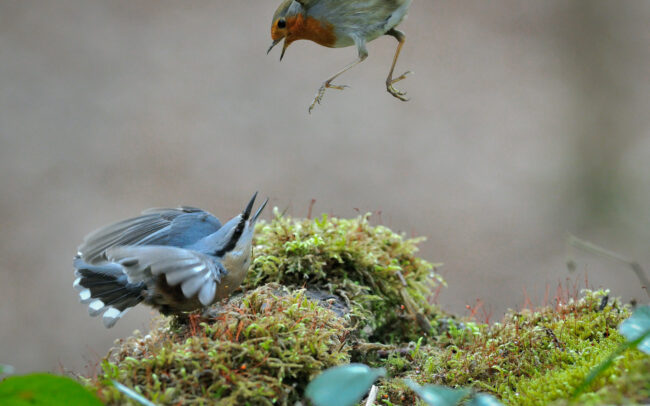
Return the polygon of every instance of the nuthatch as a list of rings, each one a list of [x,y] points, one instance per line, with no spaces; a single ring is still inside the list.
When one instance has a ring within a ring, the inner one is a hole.
[[[89,314],[94,317],[102,314],[105,327],[110,328],[123,316],[128,309],[142,302],[157,309],[165,315],[194,311],[228,297],[242,282],[251,263],[252,243],[255,223],[267,203],[267,198],[251,218],[251,213],[257,193],[255,193],[243,212],[222,225],[216,216],[197,208],[183,207],[176,209],[150,209],[143,212],[141,216],[121,221],[101,228],[86,236],[74,259],[75,275],[74,287],[79,293],[81,302],[89,305]]]
[[[406,93],[395,88],[393,84],[406,78],[410,71],[393,79],[394,69],[406,37],[404,33],[396,29],[405,17],[412,0],[283,0],[273,16],[271,30],[272,44],[267,53],[284,38],[281,60],[287,48],[294,41],[304,39],[313,41],[323,46],[337,48],[355,45],[358,52],[358,59],[327,79],[319,89],[309,108],[309,112],[321,101],[327,88],[343,90],[346,86],[332,84],[333,79],[365,60],[368,55],[366,43],[384,35],[392,36],[397,39],[398,44],[386,82],[387,91],[399,100],[407,101]]]

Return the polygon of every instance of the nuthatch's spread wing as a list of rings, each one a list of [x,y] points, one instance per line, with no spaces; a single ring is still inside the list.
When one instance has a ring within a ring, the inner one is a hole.
[[[103,259],[103,254],[106,249],[114,246],[155,244],[162,245],[187,246],[217,231],[221,226],[220,221],[213,215],[205,211],[190,207],[183,207],[176,209],[153,209],[145,210],[140,216],[115,223],[99,229],[86,236],[83,243],[78,247],[79,254],[88,263],[93,263],[99,259]]]
[[[184,296],[189,299],[194,298],[198,293],[198,299],[202,305],[207,306],[213,302],[215,296],[217,285],[227,273],[221,264],[216,260],[198,252],[181,248],[164,246],[122,246],[110,248],[105,252],[108,260],[122,265],[131,282],[135,282],[153,277],[164,276],[167,283],[171,288],[179,285]]]

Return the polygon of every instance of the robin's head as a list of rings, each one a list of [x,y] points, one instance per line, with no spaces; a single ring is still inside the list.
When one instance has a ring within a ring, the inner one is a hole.
[[[272,48],[284,39],[284,43],[280,59],[281,61],[287,48],[291,43],[297,39],[292,29],[295,24],[297,17],[303,13],[303,7],[299,2],[292,0],[284,0],[275,13],[272,20],[271,35],[273,41],[267,52],[268,54]]]
[[[283,49],[280,57],[281,61],[286,50],[291,43],[297,40],[304,39],[313,41],[321,45],[329,47],[335,46],[336,42],[336,37],[333,25],[321,18],[318,18],[310,14],[312,2],[305,0],[284,0],[275,13],[272,21],[271,34],[273,41],[267,53],[277,44],[284,39]]]

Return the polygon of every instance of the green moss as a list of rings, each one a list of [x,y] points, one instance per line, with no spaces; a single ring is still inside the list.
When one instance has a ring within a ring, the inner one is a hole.
[[[102,365],[102,372],[96,380],[87,382],[97,387],[99,396],[109,404],[123,404],[126,398],[109,383],[114,379],[132,388],[154,402],[162,404],[209,404],[219,398],[219,404],[293,404],[299,397],[307,383],[320,371],[332,366],[349,362],[349,349],[345,340],[349,330],[342,318],[306,298],[303,290],[290,291],[277,285],[268,285],[249,292],[245,296],[224,306],[217,319],[174,330],[169,328],[169,320],[158,319],[158,325],[145,337],[128,338]]]
[[[622,355],[621,359],[617,360],[618,364],[613,371],[606,371],[603,377],[594,385],[597,389],[590,393],[585,393],[576,400],[581,404],[597,405],[608,404],[639,404],[643,403],[647,404],[650,399],[650,357],[637,350],[633,350],[627,352]]]
[[[430,263],[416,256],[419,239],[407,239],[383,226],[370,226],[367,215],[352,219],[321,217],[315,220],[299,220],[279,215],[276,209],[274,220],[258,224],[254,249],[255,258],[243,286],[245,293],[211,312],[216,316],[201,323],[191,316],[189,325],[160,317],[149,334],[126,339],[104,360],[99,377],[84,380],[110,405],[128,402],[110,383],[113,378],[159,404],[269,404],[290,405],[300,400],[306,384],[323,369],[352,361],[385,368],[392,379],[379,380],[379,405],[411,405],[417,402],[414,394],[400,378],[409,378],[421,384],[435,383],[454,387],[467,386],[494,394],[508,404],[534,405],[565,401],[585,376],[623,341],[616,328],[631,312],[617,300],[604,301],[607,291],[584,291],[580,299],[558,301],[558,306],[508,313],[502,322],[489,325],[445,315],[432,304],[432,296],[445,283]],[[650,358],[635,350],[624,353],[579,399],[580,404],[617,403],[646,400],[650,395]],[[339,300],[330,301],[329,294],[335,295]]]
[[[600,310],[606,292],[585,290],[581,299],[551,308],[509,313],[502,322],[490,326],[477,324],[466,326],[460,334],[456,328],[449,329],[456,335],[448,334],[446,342],[435,346],[427,346],[403,356],[410,364],[405,373],[395,371],[397,376],[408,377],[422,383],[434,383],[457,387],[470,387],[494,394],[507,404],[542,405],[558,399],[567,399],[588,373],[618,347],[625,340],[615,329],[631,312],[616,299]],[[649,391],[650,374],[648,357],[637,351],[623,353],[608,373],[596,380],[591,389],[596,392],[583,395],[579,401],[599,403],[604,400],[619,402],[623,399],[642,399]],[[389,367],[400,363],[389,358],[385,361]],[[398,390],[391,398],[404,396],[402,387]]]
[[[293,287],[304,287],[326,290],[348,301],[354,318],[360,322],[359,334],[370,341],[383,342],[406,342],[418,339],[423,333],[431,334],[431,323],[435,326],[441,312],[430,301],[437,288],[445,283],[439,274],[434,271],[434,265],[415,256],[422,238],[407,239],[383,226],[371,226],[368,221],[369,214],[352,219],[330,218],[326,215],[314,220],[301,220],[279,215],[276,209],[274,219],[270,222],[260,224],[256,232],[254,252],[256,257],[244,285],[250,289],[265,283],[274,282]]]

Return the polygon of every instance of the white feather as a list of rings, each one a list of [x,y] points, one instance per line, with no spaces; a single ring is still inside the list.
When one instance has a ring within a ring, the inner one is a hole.
[[[167,283],[171,286],[175,286],[194,275],[201,273],[206,267],[202,264],[199,265],[192,268],[179,269],[166,273],[166,277]]]
[[[80,299],[81,303],[87,303],[92,300],[91,293],[89,289],[83,289],[79,294]]]
[[[199,290],[202,286],[206,280],[208,275],[198,275],[194,277],[186,280],[182,283],[181,288],[185,297],[190,298],[194,296]]]
[[[199,300],[204,306],[208,306],[213,302],[216,291],[216,284],[214,280],[210,280],[204,283],[200,291],[199,296]]]
[[[104,304],[101,300],[97,299],[89,303],[89,307],[88,311],[90,316],[94,317],[100,314],[104,309]]]
[[[102,318],[103,323],[106,328],[110,328],[115,325],[116,322],[121,318],[125,311],[121,313],[118,309],[111,307],[109,307],[103,315]]]

